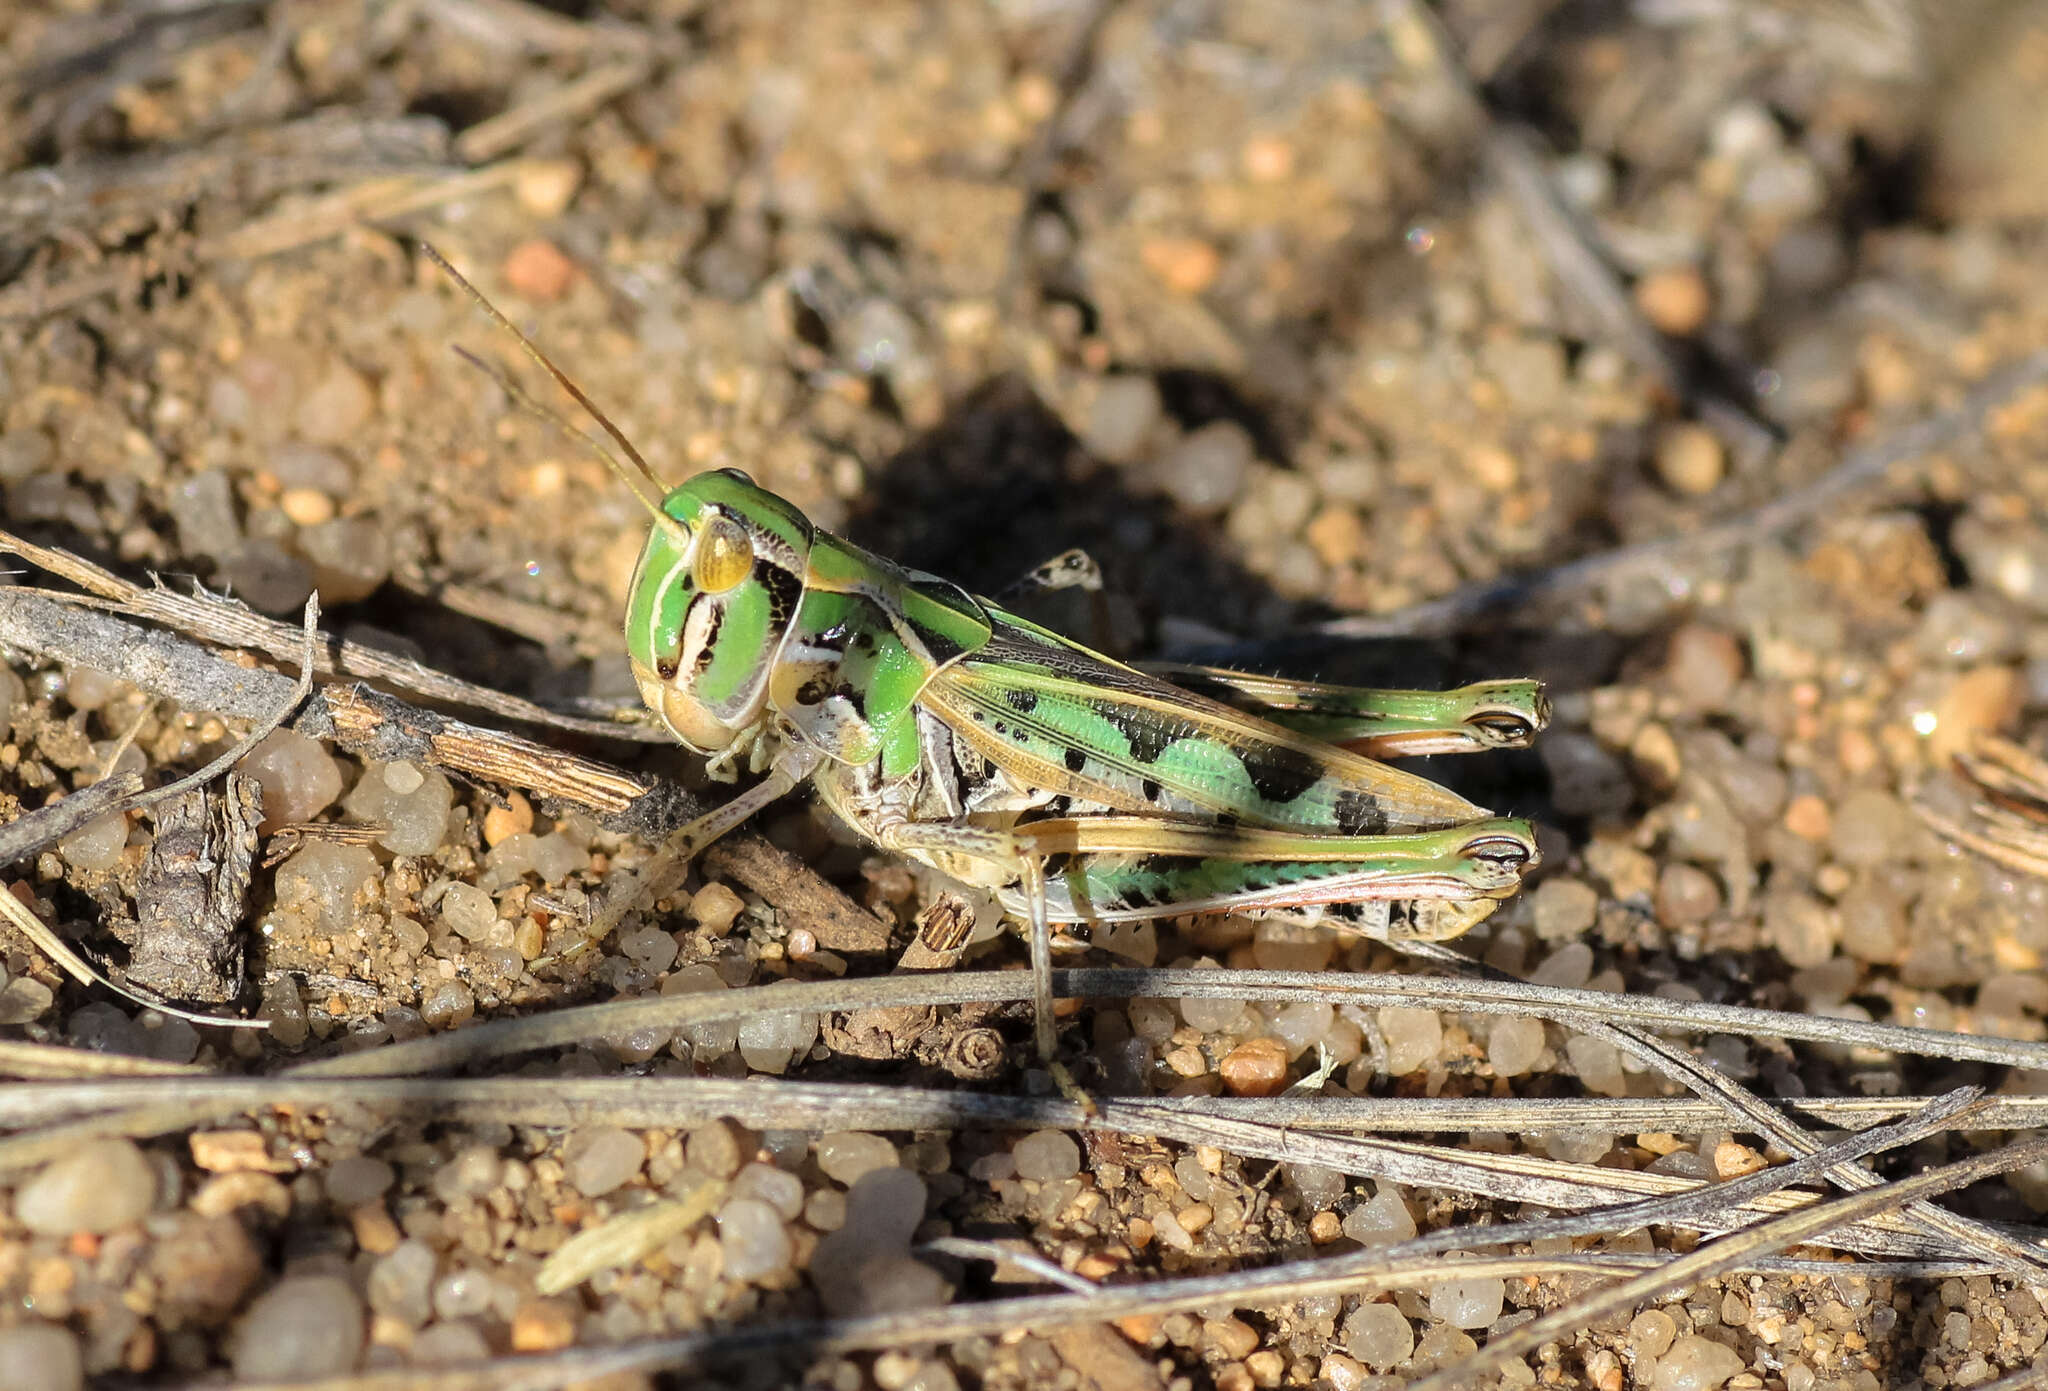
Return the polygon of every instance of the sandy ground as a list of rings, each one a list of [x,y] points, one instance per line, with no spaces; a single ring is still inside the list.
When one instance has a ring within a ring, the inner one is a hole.
[[[1558,719],[1537,750],[1427,769],[1545,828],[1541,881],[1462,945],[1538,981],[2040,1041],[2048,1034],[2048,888],[1929,831],[1915,809],[1972,817],[1951,762],[1988,734],[2028,741],[2048,700],[2048,392],[2024,384],[1924,449],[1872,454],[2048,341],[2038,149],[2048,132],[2048,5],[1863,3],[859,4],[224,3],[126,8],[36,1],[0,11],[0,472],[6,526],[140,580],[195,581],[290,623],[316,586],[332,631],[546,705],[601,711],[633,700],[616,630],[643,524],[629,492],[450,350],[462,344],[546,395],[530,366],[416,250],[429,239],[571,372],[664,478],[737,466],[857,543],[984,590],[1073,545],[1103,562],[1107,602],[1050,604],[1047,617],[1124,655],[1206,652],[1307,676],[1423,685],[1532,674],[1552,683]],[[877,1150],[727,1124],[552,1129],[401,1114],[263,1115],[256,1156],[150,1139],[139,1210],[84,1232],[16,1207],[0,1224],[0,1339],[61,1326],[35,1365],[166,1384],[231,1364],[245,1377],[409,1365],[761,1322],[835,1308],[831,1282],[807,1274]],[[3,936],[8,1034],[245,1073],[508,1013],[844,970],[749,884],[695,876],[592,953],[550,965],[608,871],[644,862],[650,840],[564,806],[337,754],[331,745],[272,746],[241,1001],[281,1021],[266,1039],[185,1028],[72,982],[24,938]],[[964,1129],[888,1133],[888,1161],[924,1178],[926,1230],[1015,1240],[1094,1279],[1215,1271],[1517,1213],[1514,1206],[1152,1141],[1080,1149]],[[1667,1388],[1966,1387],[2029,1364],[2048,1338],[2037,1286],[2005,1277],[1863,1279],[1730,1275],[1555,1340],[1484,1384]],[[763,1386],[1362,1386],[1402,1384],[1590,1284],[1532,1277],[1434,1303],[1428,1289],[1245,1306],[857,1355],[801,1350],[729,1373]],[[1336,1055],[1325,1095],[1654,1096],[1673,1088],[1596,1040],[1469,1015],[1186,1007],[1090,1004],[1066,1029],[1086,1083],[1189,1095],[1255,1090],[1242,1047],[1280,1037],[1295,1079]],[[30,810],[117,769],[189,771],[245,727],[28,652],[1,688],[0,809]],[[939,1037],[1000,1044],[986,1069],[866,1037],[837,1015],[803,1048],[668,1031],[585,1044],[528,1070],[566,1076],[805,1077],[1029,1089],[1028,1021],[943,1010]],[[535,1270],[572,1232],[759,1159],[802,1180],[780,1238],[710,1216],[638,1263],[543,1299]],[[1766,1097],[2032,1089],[2026,1071],[1714,1036],[1706,1055]],[[132,918],[158,822],[136,814],[13,866],[13,891],[87,947]],[[1704,1131],[1467,1136],[1463,1143],[1629,1169],[1726,1176],[1769,1145],[1724,1123]],[[764,818],[768,838],[909,937],[932,888],[823,825],[800,799]],[[1383,948],[1181,922],[1129,952],[1148,963],[1396,968]],[[272,1364],[246,1349],[264,1292],[330,1276],[363,1337]],[[1735,520],[1721,540],[1478,604],[1472,587]],[[2040,1165],[1952,1200],[1977,1218],[2031,1223],[2048,1197]],[[651,776],[696,776],[670,749],[526,731]],[[1035,1288],[940,1261],[957,1303]],[[1959,1138],[1879,1162],[1894,1177],[1968,1152]],[[376,846],[276,828],[384,825]],[[1837,495],[1802,493],[1847,461],[1864,469]]]

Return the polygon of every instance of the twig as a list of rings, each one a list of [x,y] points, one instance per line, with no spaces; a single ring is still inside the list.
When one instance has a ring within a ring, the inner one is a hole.
[[[20,816],[0,828],[0,866],[9,866],[38,852],[106,813],[143,786],[139,774],[128,773],[105,778],[58,800]]]
[[[228,750],[194,772],[154,789],[134,791],[116,801],[103,815],[126,814],[184,794],[233,768],[255,745],[276,729],[310,694],[313,678],[313,658],[318,632],[319,607],[317,594],[308,597],[304,613],[300,675],[286,699],[257,720],[256,724]],[[268,1020],[219,1017],[172,1006],[104,976],[38,919],[36,914],[11,893],[0,893],[0,913],[36,946],[81,984],[102,986],[139,1005],[193,1023],[235,1028],[268,1028]]]
[[[14,553],[103,599],[121,613],[161,625],[206,643],[255,651],[280,660],[293,658],[298,648],[298,634],[290,625],[264,616],[231,599],[201,591],[189,595],[159,584],[138,585],[68,551],[38,545],[0,528],[0,552]],[[352,677],[375,681],[416,697],[478,710],[518,722],[621,741],[667,743],[671,737],[644,724],[588,719],[559,713],[492,688],[465,681],[419,663],[323,632],[317,642],[316,673],[323,677]]]
[[[497,157],[521,145],[541,128],[556,121],[586,115],[644,81],[653,69],[647,59],[634,57],[614,61],[543,93],[518,106],[468,127],[455,139],[454,153],[466,163],[475,164]]]

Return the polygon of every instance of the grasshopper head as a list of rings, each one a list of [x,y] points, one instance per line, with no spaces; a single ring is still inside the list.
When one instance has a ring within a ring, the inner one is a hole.
[[[801,600],[813,528],[797,509],[734,469],[702,474],[667,492],[632,579],[625,626],[627,651],[642,698],[682,743],[700,754],[718,753],[760,720],[767,706],[768,679],[779,647]]]

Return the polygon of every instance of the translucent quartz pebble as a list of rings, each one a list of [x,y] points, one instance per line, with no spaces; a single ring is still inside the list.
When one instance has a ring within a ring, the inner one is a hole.
[[[1018,1177],[1026,1180],[1055,1181],[1073,1177],[1080,1170],[1080,1150],[1074,1140],[1064,1132],[1056,1130],[1043,1130],[1025,1136],[1014,1145],[1012,1151]]]
[[[321,929],[330,934],[344,930],[352,921],[357,894],[378,870],[376,855],[367,847],[310,839],[276,871],[275,890],[279,907],[305,906],[313,912]]]
[[[1335,1015],[1333,1006],[1323,1003],[1305,1001],[1285,1006],[1272,1016],[1269,1023],[1269,1032],[1285,1045],[1290,1059],[1301,1055],[1327,1034]]]
[[[1227,1031],[1244,1017],[1245,1005],[1242,1000],[1189,997],[1178,1002],[1182,1019],[1188,1026],[1209,1033]]]
[[[750,1163],[740,1170],[733,1180],[730,1193],[734,1198],[745,1197],[762,1202],[784,1219],[794,1219],[802,1210],[805,1196],[803,1182],[797,1175],[770,1164]]]
[[[1148,375],[1113,375],[1102,382],[1082,432],[1083,446],[1095,457],[1116,464],[1134,459],[1145,439],[1159,419],[1163,409],[1159,389]]]
[[[816,1014],[785,1013],[751,1015],[738,1023],[737,1040],[742,1056],[749,1067],[756,1070],[778,1074],[786,1070],[792,1059],[811,1048],[818,1035],[819,1023]]]
[[[441,920],[449,929],[466,940],[476,941],[486,937],[498,919],[496,906],[489,894],[473,885],[458,882],[448,885],[438,905]]]
[[[882,1136],[869,1133],[840,1131],[821,1134],[816,1145],[816,1155],[819,1168],[828,1177],[849,1187],[872,1170],[895,1167],[900,1162],[895,1146]]]
[[[125,814],[116,812],[94,819],[62,838],[58,843],[59,853],[70,867],[84,871],[102,871],[116,867],[127,844],[128,826]]]
[[[1746,1364],[1741,1356],[1721,1343],[1696,1335],[1687,1335],[1677,1339],[1663,1356],[1659,1358],[1652,1382],[1655,1391],[1714,1391],[1744,1369]]]
[[[332,804],[342,794],[343,772],[318,740],[289,729],[278,729],[259,742],[239,768],[257,779],[262,788],[264,828],[308,821]]]
[[[156,1168],[132,1141],[122,1138],[109,1138],[84,1142],[47,1164],[15,1192],[14,1217],[32,1232],[65,1236],[77,1232],[106,1233],[144,1218],[156,1203],[158,1181]]]
[[[1400,1007],[1388,1007],[1377,1010],[1377,1020],[1387,1045],[1389,1074],[1398,1076],[1419,1070],[1435,1060],[1442,1046],[1442,1025],[1438,1014],[1431,1010]]]
[[[1545,1030],[1541,1020],[1519,1016],[1501,1016],[1492,1021],[1487,1033],[1487,1057],[1498,1076],[1507,1077],[1523,1075],[1532,1069],[1540,1059],[1546,1042]]]
[[[1411,1323],[1392,1303],[1373,1303],[1360,1305],[1343,1323],[1343,1341],[1353,1357],[1377,1370],[1384,1370],[1406,1360],[1414,1351],[1415,1337]]]
[[[82,1353],[77,1336],[62,1325],[33,1321],[0,1330],[0,1368],[5,1368],[6,1384],[14,1391],[81,1391],[85,1384]]]
[[[401,1242],[371,1266],[367,1277],[366,1290],[371,1309],[381,1315],[392,1317],[411,1327],[420,1327],[432,1314],[432,1291],[437,1263],[433,1251],[419,1240],[408,1239]]]
[[[1485,1328],[1500,1316],[1504,1303],[1504,1283],[1500,1278],[1483,1277],[1471,1279],[1441,1281],[1430,1287],[1429,1308],[1432,1316],[1460,1329]]]
[[[580,1132],[564,1150],[564,1174],[569,1183],[587,1197],[595,1197],[612,1191],[637,1176],[645,1157],[645,1146],[637,1134],[615,1127],[604,1127]]]
[[[1247,430],[1234,422],[1220,419],[1191,432],[1158,461],[1155,475],[1159,486],[1181,505],[1194,513],[1211,513],[1224,509],[1241,493],[1255,456],[1255,445]]]
[[[1401,1195],[1391,1186],[1381,1185],[1374,1197],[1354,1207],[1343,1219],[1342,1230],[1346,1237],[1367,1246],[1389,1245],[1412,1237],[1416,1231],[1414,1219]]]
[[[339,1276],[315,1274],[288,1277],[251,1304],[233,1333],[230,1356],[236,1376],[248,1380],[303,1378],[331,1375],[355,1370],[365,1341],[363,1305],[347,1281]]]
[[[394,854],[427,855],[442,845],[453,800],[453,788],[439,770],[425,769],[408,762],[370,763],[343,804],[352,819],[382,824],[387,828],[377,842]]]
[[[718,1213],[719,1236],[725,1276],[736,1281],[758,1281],[786,1270],[793,1260],[794,1248],[781,1213],[759,1199],[742,1197],[729,1200]]]

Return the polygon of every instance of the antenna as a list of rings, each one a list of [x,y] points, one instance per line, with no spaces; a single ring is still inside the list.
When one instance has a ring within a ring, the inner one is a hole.
[[[628,487],[659,523],[674,529],[680,526],[662,510],[661,501],[668,490],[627,437],[581,389],[429,242],[418,243],[423,254],[465,291],[490,318],[516,340],[528,356],[555,380],[599,425],[627,456],[633,466],[631,470],[613,453],[565,420],[559,413],[533,399],[506,376],[458,345],[454,351],[495,381],[514,402],[594,452]]]

